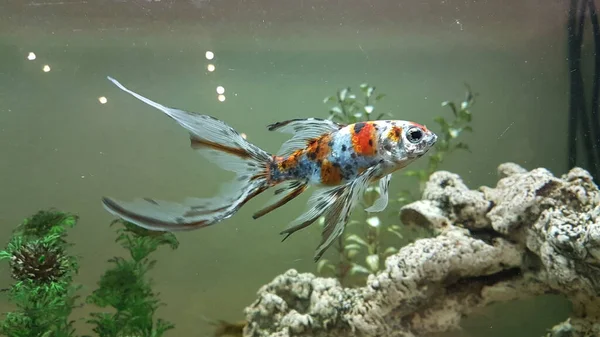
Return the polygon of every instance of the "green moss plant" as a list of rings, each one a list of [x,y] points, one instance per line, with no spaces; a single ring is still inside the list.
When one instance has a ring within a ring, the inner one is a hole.
[[[68,319],[77,297],[74,293],[80,288],[72,282],[74,276],[78,271],[77,257],[71,255],[66,251],[69,245],[66,240],[66,231],[77,223],[78,217],[74,215],[53,210],[39,211],[15,229],[5,249],[0,252],[0,259],[9,261],[11,275],[14,282],[8,290],[9,301],[16,306],[16,310],[7,313],[0,323],[0,334],[12,337],[61,337],[74,336],[73,322]]]
[[[149,255],[163,245],[176,249],[179,243],[173,234],[164,232],[155,232],[146,230],[124,221],[118,220],[112,223],[123,226],[117,230],[118,235],[116,242],[129,251],[130,258],[114,257],[108,261],[114,266],[106,271],[101,277],[98,288],[87,298],[87,302],[103,308],[112,307],[111,312],[100,312],[92,313],[88,322],[95,326],[93,330],[99,337],[114,337],[137,336],[160,337],[167,331],[174,328],[174,325],[161,319],[155,319],[155,311],[163,304],[157,299],[158,294],[153,291],[147,273],[154,267],[156,260],[149,259]]]
[[[8,261],[14,282],[5,292],[16,309],[5,314],[0,323],[0,335],[12,337],[70,337],[76,335],[70,315],[74,308],[80,286],[73,283],[73,277],[78,273],[78,258],[67,253],[67,248],[71,245],[66,239],[68,229],[74,227],[79,218],[75,215],[54,210],[38,212],[15,229],[5,249],[0,252],[0,259]],[[152,284],[147,275],[157,261],[150,259],[150,255],[164,244],[176,250],[178,242],[173,234],[147,231],[127,222],[118,220],[111,224],[119,224],[116,241],[129,252],[129,258],[115,257],[109,260],[113,267],[105,272],[98,283],[99,287],[87,298],[87,303],[102,308],[111,308],[110,312],[93,312],[87,321],[94,325],[93,331],[100,337],[159,337],[174,327],[171,323],[155,318],[155,312],[161,304],[152,288]]]
[[[337,264],[328,259],[321,259],[317,265],[317,272],[323,275],[332,274],[343,284],[347,286],[362,283],[367,275],[378,271],[386,257],[396,252],[398,244],[382,247],[384,242],[403,243],[404,239],[401,224],[387,224],[381,220],[387,217],[364,211],[360,220],[352,219],[348,224],[344,235],[339,238],[335,248],[337,252]],[[447,157],[456,150],[470,150],[466,143],[459,141],[459,136],[463,133],[472,131],[471,123],[472,117],[470,109],[474,103],[476,95],[472,93],[470,87],[466,85],[467,92],[464,100],[459,104],[449,101],[442,102],[442,106],[451,108],[453,119],[447,119],[441,115],[434,119],[440,129],[435,131],[440,138],[428,157],[427,165],[424,169],[403,171],[406,176],[415,177],[419,185],[418,189],[402,191],[396,201],[400,206],[416,200],[415,191],[421,192],[430,175],[437,170]],[[360,98],[352,92],[350,87],[339,90],[336,95],[325,98],[324,102],[336,104],[329,109],[329,119],[344,124],[349,124],[364,121],[380,119],[385,116],[393,118],[392,114],[384,113],[375,114],[375,104],[383,98],[385,94],[375,95],[375,87],[365,83],[360,85]],[[374,202],[379,196],[380,192],[378,186],[372,186],[367,189],[362,207],[363,210]],[[323,218],[319,223],[323,226]]]

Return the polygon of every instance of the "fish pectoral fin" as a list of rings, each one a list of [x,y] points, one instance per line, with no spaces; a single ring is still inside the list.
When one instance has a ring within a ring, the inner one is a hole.
[[[392,174],[389,174],[380,179],[379,184],[380,194],[379,198],[375,200],[371,206],[365,209],[366,211],[371,213],[383,211],[387,206],[389,197],[388,196],[389,186]]]
[[[277,131],[285,133],[293,134],[292,138],[283,143],[277,155],[282,156],[287,156],[299,149],[305,148],[308,142],[323,135],[336,131],[344,127],[345,125],[336,123],[330,120],[315,118],[309,118],[305,119],[294,119],[283,121],[268,125],[268,130],[273,131]]]
[[[343,232],[353,210],[363,196],[370,182],[380,171],[382,167],[382,161],[376,165],[371,167],[365,171],[355,179],[343,186],[336,197],[335,202],[325,211],[325,225],[322,232],[322,238],[320,243],[315,252],[314,261],[317,262],[325,252]]]
[[[280,188],[275,191],[276,198],[269,203],[269,205],[254,213],[253,218],[257,219],[263,216],[284,205],[295,198],[301,194],[307,189],[308,185],[306,181],[299,181],[296,180],[283,183],[284,186]]]

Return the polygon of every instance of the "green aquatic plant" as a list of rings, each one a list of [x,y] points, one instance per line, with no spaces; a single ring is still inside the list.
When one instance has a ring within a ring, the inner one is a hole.
[[[125,221],[117,220],[110,225],[119,224],[123,226],[117,230],[118,235],[116,242],[129,251],[130,258],[114,257],[108,261],[114,266],[102,275],[96,290],[87,298],[87,302],[103,308],[110,307],[114,309],[110,312],[93,312],[88,322],[96,326],[92,329],[101,337],[144,336],[160,337],[167,331],[174,328],[173,324],[161,319],[155,319],[155,312],[162,304],[157,297],[158,295],[152,289],[152,283],[148,276],[148,272],[155,266],[156,260],[149,259],[149,255],[165,244],[175,250],[180,245],[172,233],[148,231]]]
[[[451,109],[454,118],[449,120],[441,116],[434,117],[434,121],[438,124],[440,130],[438,133],[438,140],[431,153],[428,157],[428,164],[426,168],[421,170],[406,170],[404,175],[416,177],[420,184],[420,191],[422,191],[431,174],[438,170],[445,158],[457,150],[462,150],[471,151],[467,143],[458,140],[459,136],[465,132],[472,132],[473,130],[470,124],[472,120],[472,115],[470,109],[474,103],[477,95],[472,92],[469,85],[465,84],[467,90],[465,98],[459,105],[451,101],[442,102],[443,107],[447,106]],[[415,197],[407,199],[412,201]]]
[[[10,301],[16,306],[16,310],[6,313],[4,318],[0,323],[0,334],[13,337],[37,336],[50,337],[59,337],[74,336],[73,322],[68,319],[77,298],[75,294],[79,287],[73,284],[73,277],[78,271],[78,262],[76,257],[69,254],[66,249],[71,245],[66,242],[67,230],[77,224],[78,217],[72,214],[51,210],[38,211],[15,229],[5,249],[0,252],[0,259],[9,261],[11,275],[15,282],[7,290]]]
[[[380,119],[385,116],[393,116],[388,113],[381,113],[374,119],[371,118],[375,108],[376,103],[387,95],[381,94],[375,95],[375,88],[364,83],[359,86],[363,97],[359,98],[352,91],[350,87],[345,88],[337,91],[336,95],[324,98],[324,103],[336,103],[336,105],[330,108],[328,119],[344,124],[351,124],[363,121]]]
[[[339,259],[336,264],[327,259],[321,259],[317,265],[317,271],[321,274],[331,273],[344,285],[351,284],[351,277],[356,282],[363,280],[365,276],[378,271],[386,257],[397,252],[396,244],[382,248],[383,242],[403,242],[404,238],[400,224],[388,224],[382,223],[382,216],[370,214],[364,211],[361,221],[355,220],[349,221],[345,234],[339,238],[335,247]],[[458,105],[450,100],[442,103],[443,107],[447,106],[451,109],[454,118],[449,120],[442,116],[438,116],[433,120],[439,125],[438,141],[432,150],[426,167],[422,169],[404,171],[404,175],[416,178],[421,192],[430,175],[438,169],[448,155],[457,150],[469,150],[468,144],[457,140],[462,133],[473,131],[470,125],[472,118],[470,109],[475,100],[476,94],[466,85],[467,92],[464,100]],[[361,98],[356,96],[349,87],[338,91],[336,95],[325,98],[324,103],[336,103],[329,111],[329,119],[340,123],[347,124],[371,120],[375,110],[375,104],[385,96],[385,94],[375,95],[375,87],[365,83],[360,85]],[[363,202],[362,210],[373,203],[380,195],[379,187],[373,186],[368,188]],[[396,200],[400,205],[406,204],[415,200],[414,193],[410,190],[403,190]],[[391,114],[379,113],[375,120],[381,119],[384,115],[392,118]],[[321,218],[320,223],[322,227],[325,219]]]
[[[0,335],[15,337],[67,337],[76,336],[72,321],[69,317],[74,308],[80,286],[73,284],[73,278],[79,270],[78,259],[66,250],[72,245],[66,241],[67,230],[75,226],[78,220],[76,215],[53,210],[39,212],[22,222],[14,231],[4,250],[0,251],[0,260],[8,260],[11,275],[14,281],[9,289],[4,289],[12,303],[16,306],[16,310],[6,313],[0,323]],[[120,223],[122,227],[117,230],[117,242],[129,252],[130,258],[116,257],[110,260],[114,267],[106,271],[99,281],[99,286],[87,299],[87,303],[102,307],[113,307],[112,312],[92,313],[88,322],[95,325],[93,330],[101,337],[149,336],[156,337],[162,336],[164,332],[175,327],[170,323],[154,317],[155,312],[161,304],[153,290],[147,274],[157,262],[148,256],[164,244],[176,250],[178,242],[173,234],[147,231],[127,222],[118,220],[110,224]]]

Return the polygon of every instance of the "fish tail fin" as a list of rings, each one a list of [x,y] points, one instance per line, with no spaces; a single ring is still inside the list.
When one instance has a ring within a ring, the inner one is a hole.
[[[112,214],[146,229],[162,231],[178,231],[198,229],[217,223],[232,216],[249,200],[271,187],[270,169],[274,160],[272,155],[248,141],[229,125],[213,117],[163,106],[126,88],[116,80],[109,77],[112,82],[124,91],[173,118],[176,122],[189,131],[191,148],[222,168],[235,173],[236,177],[214,198],[189,198],[180,203],[176,203],[146,198],[137,199],[131,202],[121,202],[105,196],[102,200],[105,208]]]

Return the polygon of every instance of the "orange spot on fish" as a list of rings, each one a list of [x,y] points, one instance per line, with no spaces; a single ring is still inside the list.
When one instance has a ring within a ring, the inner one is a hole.
[[[372,122],[360,122],[353,125],[351,129],[352,143],[355,153],[362,155],[368,156],[376,154],[376,140],[377,142],[376,134],[376,130]]]
[[[387,136],[388,138],[394,142],[396,142],[400,141],[400,139],[402,132],[402,128],[397,126],[393,126],[390,130]]]
[[[339,185],[342,180],[342,173],[339,165],[334,165],[330,162],[328,160],[324,160],[321,165],[321,182],[322,184],[331,186],[335,185]]]
[[[331,152],[331,148],[330,143],[332,139],[331,134],[326,134],[318,138],[309,141],[308,145],[305,151],[308,158],[312,160],[322,160],[326,158]]]
[[[296,167],[298,163],[298,161],[303,152],[302,150],[298,150],[285,158],[280,157],[276,158],[276,160],[277,164],[280,171],[286,171],[288,170]]]

